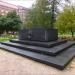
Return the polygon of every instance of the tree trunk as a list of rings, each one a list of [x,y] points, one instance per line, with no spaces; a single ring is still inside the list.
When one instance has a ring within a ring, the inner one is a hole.
[[[51,19],[51,28],[54,28],[55,16],[55,12],[56,4],[56,0],[53,0],[52,4],[52,8],[51,17],[52,21]]]
[[[72,38],[74,38],[74,33],[72,27],[71,30]]]

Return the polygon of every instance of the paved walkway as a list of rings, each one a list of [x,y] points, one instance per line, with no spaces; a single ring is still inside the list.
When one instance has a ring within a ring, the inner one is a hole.
[[[5,51],[0,49],[0,75],[75,75],[75,57],[73,60],[67,67],[66,69],[62,71],[58,70],[55,68],[48,66],[44,64],[39,63],[35,61],[28,59],[24,57],[22,57],[18,55]]]

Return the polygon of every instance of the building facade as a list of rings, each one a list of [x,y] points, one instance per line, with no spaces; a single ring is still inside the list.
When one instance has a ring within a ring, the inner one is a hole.
[[[11,4],[1,1],[0,2],[0,15],[6,15],[7,13],[12,11],[15,10],[20,17],[23,23],[25,21],[25,17],[28,11],[28,9],[24,7],[20,6],[18,6]]]

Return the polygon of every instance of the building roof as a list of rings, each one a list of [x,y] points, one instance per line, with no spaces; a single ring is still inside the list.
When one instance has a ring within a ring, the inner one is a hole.
[[[22,6],[18,6],[13,4],[11,4],[0,0],[0,5],[8,7],[15,9],[21,8],[25,10],[27,10],[29,9]]]
[[[19,8],[17,6],[6,2],[0,1],[0,5],[12,8],[17,9]]]

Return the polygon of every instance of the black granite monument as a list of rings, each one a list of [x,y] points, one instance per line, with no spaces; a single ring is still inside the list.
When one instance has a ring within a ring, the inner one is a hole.
[[[62,70],[65,68],[75,55],[75,43],[74,41],[60,40],[58,38],[58,30],[56,29],[51,29],[37,28],[33,28],[31,29],[24,29],[19,31],[19,39],[10,40],[9,42],[1,42],[0,44],[0,48],[4,50],[5,50],[21,55],[34,60],[37,61],[41,62],[59,69]]]
[[[75,43],[74,41],[60,40],[58,38],[58,30],[56,29],[54,29],[54,23],[56,18],[55,17],[56,13],[55,15],[55,10],[57,3],[55,6],[56,1],[55,3],[55,0],[53,0],[51,13],[52,13],[51,19],[52,19],[51,25],[51,29],[38,28],[24,29],[19,31],[19,39],[10,40],[9,42],[2,42],[0,43],[0,47],[1,49],[9,51],[23,56],[27,57],[36,61],[38,61],[42,63],[44,63],[48,65],[52,66],[61,70],[63,70],[66,66],[71,61],[74,56],[75,58]]]
[[[54,41],[58,39],[58,30],[56,29],[50,29],[38,28],[34,28],[32,29],[26,29],[20,30],[19,35],[19,39],[22,40],[29,40],[36,41],[47,42]]]

